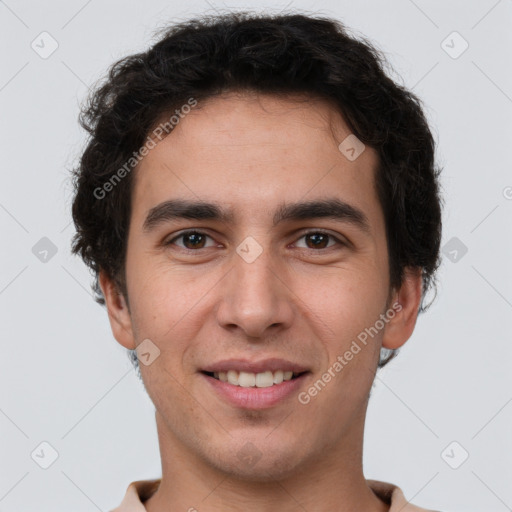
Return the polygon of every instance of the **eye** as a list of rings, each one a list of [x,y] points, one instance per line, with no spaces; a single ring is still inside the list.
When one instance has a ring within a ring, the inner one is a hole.
[[[333,246],[337,243],[341,245],[347,245],[329,233],[321,231],[313,231],[303,234],[298,240],[305,239],[306,246],[300,248],[313,249],[326,249]],[[330,240],[334,243],[328,245]]]
[[[164,243],[164,245],[169,245],[174,244],[178,240],[183,240],[183,245],[176,243],[177,246],[187,250],[193,250],[206,248],[206,239],[214,240],[211,237],[202,232],[198,231],[187,231],[182,233],[170,240]],[[214,244],[209,246],[211,247],[216,245]]]
[[[192,251],[216,246],[216,244],[210,236],[203,232],[195,230],[190,230],[181,233],[168,241],[164,242],[164,245],[175,245],[185,250]],[[317,230],[303,234],[298,240],[305,239],[305,245],[297,247],[301,248],[315,250],[327,249],[337,244],[345,247],[346,244],[331,234],[327,232]],[[206,245],[208,239],[212,241],[211,245]],[[181,244],[176,242],[181,240]],[[297,246],[297,241],[295,245]]]

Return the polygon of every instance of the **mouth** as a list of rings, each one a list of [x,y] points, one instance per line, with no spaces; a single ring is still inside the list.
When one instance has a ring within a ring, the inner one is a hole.
[[[287,403],[289,407],[293,402],[288,401],[307,384],[307,380],[313,373],[310,368],[297,362],[277,357],[268,357],[258,361],[245,358],[233,358],[213,362],[199,369],[199,374],[206,385],[206,392],[211,392],[223,402],[240,409],[265,410]]]
[[[257,373],[233,370],[216,372],[202,371],[203,374],[218,381],[226,383],[236,387],[251,388],[267,388],[280,385],[285,382],[297,379],[309,371],[296,372],[280,370],[272,371],[266,371]]]
[[[311,371],[292,372],[291,370],[285,371],[280,370],[255,373],[233,370],[214,372],[204,370],[199,373],[204,380],[208,390],[224,402],[239,409],[262,410],[269,410],[287,402],[289,406],[294,402],[288,402],[292,397],[297,395],[306,384],[306,380]]]

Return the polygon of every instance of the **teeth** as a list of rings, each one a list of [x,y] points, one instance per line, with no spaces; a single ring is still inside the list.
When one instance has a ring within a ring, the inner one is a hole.
[[[269,387],[275,384],[279,384],[285,381],[291,380],[294,375],[292,371],[285,371],[279,370],[274,372],[268,371],[260,373],[240,372],[234,370],[230,370],[227,372],[214,372],[213,377],[223,382],[227,382],[233,385],[243,387],[259,387],[257,388]]]
[[[256,383],[256,376],[254,373],[240,372],[238,376],[238,385],[242,387],[254,387]]]
[[[273,383],[276,384],[283,382],[284,378],[284,372],[280,370],[279,370],[273,373]]]

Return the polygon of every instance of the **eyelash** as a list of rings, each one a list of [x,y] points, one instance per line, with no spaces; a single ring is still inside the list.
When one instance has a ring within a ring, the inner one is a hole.
[[[164,246],[168,246],[172,245],[175,241],[184,237],[191,234],[196,234],[204,236],[213,239],[211,236],[204,232],[199,230],[189,230],[181,233],[163,244]],[[330,233],[322,230],[313,230],[304,233],[297,239],[299,240],[303,238],[308,235],[316,234],[320,234],[328,237],[336,242],[343,247],[348,245]],[[198,252],[202,249],[207,249],[211,247],[205,247],[197,249],[190,249],[183,247],[177,246],[182,250],[191,253]],[[302,249],[309,250],[315,252],[320,252],[323,250],[327,250],[332,248],[333,246],[320,249],[308,248],[300,248]]]

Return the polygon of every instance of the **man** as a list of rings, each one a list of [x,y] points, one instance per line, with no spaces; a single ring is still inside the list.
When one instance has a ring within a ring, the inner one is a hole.
[[[73,214],[77,230],[73,248],[96,273],[97,300],[106,305],[115,340],[130,350],[155,409],[162,464],[162,479],[132,482],[118,511],[330,511],[403,512],[423,510],[408,503],[398,485],[363,478],[362,462],[363,434],[367,405],[376,371],[390,360],[411,335],[440,261],[441,209],[433,140],[418,99],[384,75],[380,54],[369,44],[349,37],[338,22],[299,15],[265,16],[235,14],[187,22],[171,28],[149,51],[116,62],[104,83],[93,95],[80,120],[91,136],[75,174],[76,186]]]

